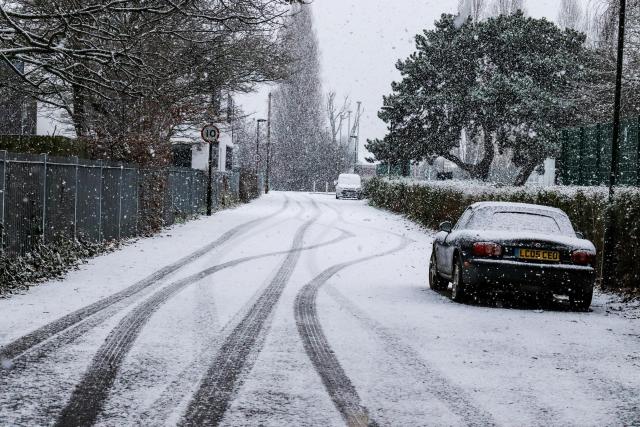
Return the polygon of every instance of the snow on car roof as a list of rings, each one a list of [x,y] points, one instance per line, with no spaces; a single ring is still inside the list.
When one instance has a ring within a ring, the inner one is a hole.
[[[471,205],[472,209],[485,208],[502,208],[509,209],[530,210],[547,211],[551,213],[560,213],[565,214],[562,210],[557,208],[541,205],[521,203],[507,202],[477,202]]]

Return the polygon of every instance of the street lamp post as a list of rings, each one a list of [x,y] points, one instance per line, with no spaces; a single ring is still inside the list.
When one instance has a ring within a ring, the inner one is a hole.
[[[270,169],[271,147],[271,117],[272,95],[270,91],[268,98],[268,107],[267,130],[267,139],[266,162],[266,166],[265,189],[265,193],[268,194],[270,189]]]
[[[614,254],[617,244],[617,225],[614,216],[614,193],[619,173],[620,122],[621,116],[622,79],[623,67],[626,11],[626,0],[620,0],[618,40],[617,59],[617,67],[614,109],[614,119],[612,137],[612,150],[611,167],[609,181],[609,194],[605,229],[603,263],[602,288],[612,288],[615,282],[616,266],[616,258]]]

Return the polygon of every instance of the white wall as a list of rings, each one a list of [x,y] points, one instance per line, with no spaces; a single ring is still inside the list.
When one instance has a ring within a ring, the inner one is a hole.
[[[556,159],[546,159],[544,163],[545,174],[541,175],[534,172],[529,179],[527,183],[531,184],[545,186],[551,186],[555,185],[556,165]]]
[[[75,136],[75,130],[66,117],[66,113],[60,109],[56,109],[41,103],[38,103],[37,126],[37,135],[47,136],[50,135],[59,135],[74,138]]]

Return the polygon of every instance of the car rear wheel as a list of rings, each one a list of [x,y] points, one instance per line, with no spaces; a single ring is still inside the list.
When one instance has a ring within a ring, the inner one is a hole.
[[[431,289],[435,291],[439,291],[447,289],[448,285],[448,281],[442,278],[439,274],[437,268],[437,263],[435,253],[435,249],[431,256],[429,268],[429,284]]]
[[[465,287],[462,276],[462,268],[461,264],[460,259],[457,259],[454,265],[452,287],[452,300],[456,302],[464,302],[466,296]]]
[[[570,308],[574,311],[578,311],[585,312],[589,311],[593,296],[593,289],[591,286],[589,289],[577,291],[572,292],[569,296],[569,300]]]

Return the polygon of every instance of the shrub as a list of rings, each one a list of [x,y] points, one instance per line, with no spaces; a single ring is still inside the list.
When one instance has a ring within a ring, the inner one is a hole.
[[[0,297],[8,295],[19,291],[28,289],[29,285],[42,282],[51,279],[62,279],[65,273],[90,258],[113,249],[118,245],[114,243],[94,243],[83,241],[76,241],[65,239],[58,239],[55,243],[47,244],[39,244],[30,252],[20,257],[10,257],[0,251]]]
[[[87,158],[87,145],[81,141],[60,136],[15,135],[0,135],[0,150],[3,150],[22,153],[37,154],[47,154],[57,156],[77,156],[83,158]]]

